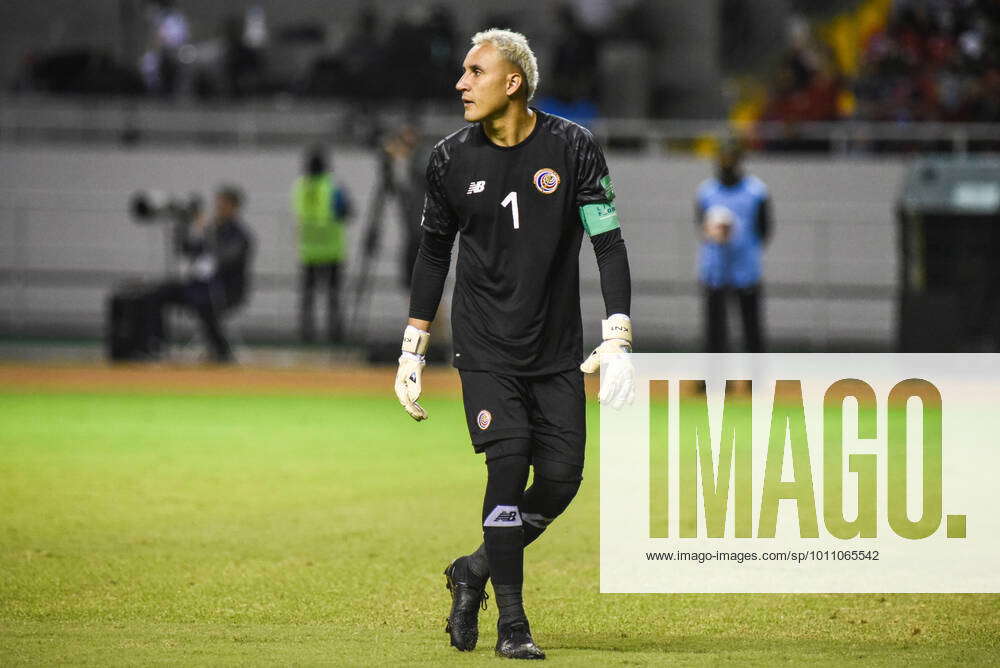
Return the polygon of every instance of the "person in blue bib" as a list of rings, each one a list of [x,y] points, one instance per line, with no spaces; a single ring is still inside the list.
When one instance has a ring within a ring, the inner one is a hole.
[[[698,189],[696,203],[696,225],[701,237],[698,262],[699,280],[703,288],[705,316],[705,335],[709,352],[727,352],[728,346],[727,308],[731,297],[735,296],[742,319],[745,347],[748,352],[763,352],[765,347],[761,309],[762,293],[762,253],[772,231],[771,206],[767,186],[757,177],[744,173],[741,165],[743,153],[739,140],[727,139],[721,145],[718,155],[716,176],[703,182]]]

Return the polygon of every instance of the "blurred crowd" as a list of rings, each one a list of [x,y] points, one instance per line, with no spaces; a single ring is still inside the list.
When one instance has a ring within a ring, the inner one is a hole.
[[[221,95],[236,97],[255,94],[265,89],[266,85],[264,53],[268,42],[268,30],[264,13],[259,7],[251,7],[242,15],[231,15],[224,20],[215,36],[201,43],[194,43],[187,17],[173,0],[154,0],[148,4],[146,19],[149,27],[148,47],[139,60],[144,92],[167,96],[183,93],[194,93],[202,97]]]
[[[768,102],[762,120],[793,122],[824,121],[835,120],[841,116],[840,101],[849,83],[840,72],[830,49],[822,42],[814,39],[809,24],[803,19],[792,19],[789,28],[789,47],[781,59],[777,72],[773,80]]]
[[[469,26],[458,25],[454,3],[400,3],[398,12],[384,13],[372,2],[348,10],[335,4],[324,16],[268,16],[260,4],[232,3],[233,13],[212,11],[183,0],[127,0],[121,3],[122,45],[112,50],[67,46],[31,53],[14,85],[20,91],[143,95],[168,99],[211,100],[257,98],[278,95],[336,98],[371,104],[451,99],[458,66],[467,45]],[[1000,122],[1000,3],[995,0],[895,0],[891,3],[867,0],[880,6],[880,24],[852,43],[848,67],[841,46],[835,51],[817,23],[801,17],[789,19],[788,45],[767,82],[766,104],[755,107],[754,118],[791,123],[851,118],[885,121],[967,121]],[[664,41],[651,12],[655,0],[552,0],[529,15],[510,12],[502,5],[485,5],[475,27],[504,26],[529,33],[543,68],[539,107],[587,123],[602,110],[608,113],[654,114],[665,105],[642,98],[618,105],[625,89],[606,85],[622,72],[621,53],[641,53],[628,63],[653,67]],[[752,62],[750,43],[775,41],[735,30],[737,42],[723,49]],[[749,16],[731,11],[740,3],[722,5],[723,32],[752,21]],[[619,71],[607,66],[618,57]],[[742,62],[723,65],[738,70]]]
[[[895,121],[967,121],[1000,122],[1000,4],[992,0],[946,0],[928,1],[908,0],[898,4],[886,30],[872,39],[866,50],[862,70],[855,85],[858,99],[858,114],[864,118]]]
[[[470,36],[458,26],[450,4],[401,3],[399,11],[387,16],[373,3],[349,11],[332,6],[329,14],[313,19],[294,18],[280,22],[257,5],[248,5],[212,26],[193,17],[206,14],[178,0],[144,0],[123,3],[122,25],[126,43],[117,53],[68,47],[30,54],[14,88],[23,91],[142,95],[196,100],[235,99],[283,94],[310,97],[334,97],[363,101],[447,99],[454,96],[453,86]],[[600,102],[599,71],[605,40],[631,40],[650,47],[649,29],[641,14],[646,0],[618,0],[614,2],[554,2],[542,6],[538,14],[529,17],[506,13],[501,5],[484,11],[477,27],[497,25],[531,32],[536,50],[545,55],[545,93],[553,104],[597,108]]]
[[[925,121],[1000,122],[1000,4],[994,0],[896,0],[884,29],[875,33],[863,44],[857,76],[849,77],[841,71],[830,47],[816,38],[805,21],[792,21],[789,46],[774,77],[762,120],[791,122],[830,121],[848,117],[866,120],[904,122]]]

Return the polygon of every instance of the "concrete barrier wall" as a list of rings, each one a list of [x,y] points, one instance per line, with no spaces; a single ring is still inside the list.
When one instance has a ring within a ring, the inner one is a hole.
[[[9,335],[45,330],[95,334],[101,332],[105,297],[115,282],[126,277],[157,278],[166,269],[164,230],[158,226],[138,226],[129,219],[127,203],[132,191],[143,188],[209,193],[220,181],[238,182],[249,194],[245,219],[258,238],[258,252],[254,268],[260,280],[240,323],[247,335],[293,336],[296,310],[296,254],[294,221],[288,210],[288,192],[301,162],[297,151],[201,150],[133,150],[5,147],[0,157],[0,328]],[[896,161],[771,160],[752,162],[747,167],[769,184],[774,201],[775,235],[766,257],[766,320],[773,339],[817,349],[847,345],[890,347],[895,320],[896,238],[893,211],[905,165]],[[696,237],[692,220],[694,190],[712,166],[700,160],[610,154],[609,158],[635,282],[633,313],[637,334],[677,348],[700,347],[701,303],[695,280]],[[405,316],[407,297],[398,282],[399,221],[394,208],[387,215],[370,314],[371,332],[379,338],[396,338]],[[376,180],[376,162],[369,153],[344,150],[334,155],[338,178],[350,189],[358,214],[348,236],[354,252],[348,267],[347,291],[354,289],[362,226]],[[595,337],[602,307],[595,261],[586,240],[581,257],[586,325]]]

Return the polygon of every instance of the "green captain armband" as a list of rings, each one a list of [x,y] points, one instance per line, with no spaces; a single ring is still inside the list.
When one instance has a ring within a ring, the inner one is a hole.
[[[601,203],[597,204],[588,204],[580,207],[580,212],[581,220],[585,230],[590,237],[596,236],[605,232],[620,228],[616,207],[613,203]]]
[[[604,191],[607,198],[608,202],[613,202],[615,198],[615,192],[613,183],[610,175],[606,175],[600,180],[600,184]]]

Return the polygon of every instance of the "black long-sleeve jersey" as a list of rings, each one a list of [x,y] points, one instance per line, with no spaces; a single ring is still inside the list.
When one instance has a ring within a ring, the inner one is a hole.
[[[603,154],[589,131],[570,121],[535,110],[536,124],[528,138],[513,147],[500,147],[488,140],[480,124],[469,125],[439,142],[432,152],[427,171],[427,189],[422,222],[425,247],[450,248],[456,232],[460,237],[452,312],[454,364],[459,369],[484,370],[517,375],[543,375],[575,368],[582,358],[582,333],[579,286],[579,254],[584,230],[592,236],[608,233],[621,247],[617,255],[624,264],[623,281],[628,284],[627,262],[620,236],[613,189]],[[412,318],[433,320],[438,299],[429,299],[420,305],[414,294],[410,312]],[[433,267],[418,260],[413,279],[416,292],[420,267]],[[439,258],[432,269],[443,282]],[[626,288],[622,309],[628,310],[628,297]]]

